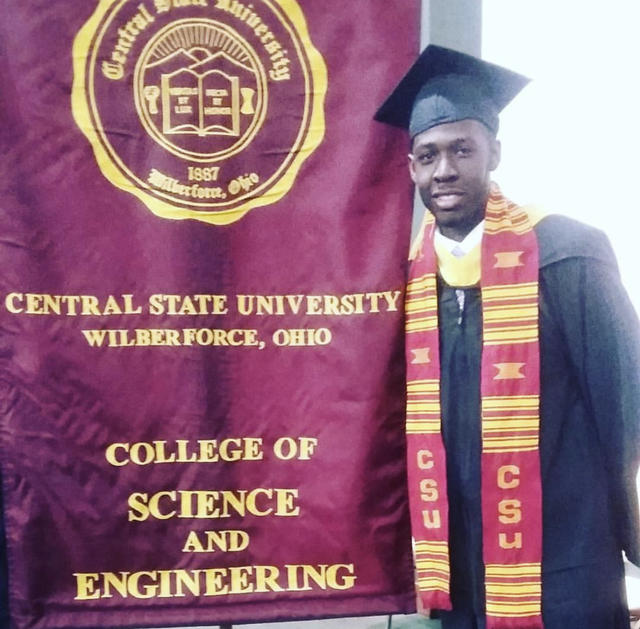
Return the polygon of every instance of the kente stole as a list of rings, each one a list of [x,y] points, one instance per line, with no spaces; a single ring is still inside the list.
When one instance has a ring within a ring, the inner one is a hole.
[[[538,322],[538,243],[527,213],[503,197],[497,186],[492,184],[487,205],[481,251],[480,280],[482,300],[483,330],[481,370],[481,424],[482,438],[481,473],[483,544],[487,629],[542,629],[541,610],[542,506],[539,455],[539,394],[540,388]],[[439,335],[438,331],[437,260],[433,245],[433,217],[428,215],[424,236],[410,268],[406,304],[407,409],[406,422],[410,508],[419,606],[425,609],[451,609],[446,461],[441,431]]]

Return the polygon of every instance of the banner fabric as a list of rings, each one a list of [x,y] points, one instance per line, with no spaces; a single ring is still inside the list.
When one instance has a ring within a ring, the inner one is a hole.
[[[1,488],[0,601],[10,629],[181,626],[407,612],[415,610],[406,488],[404,432],[403,304],[411,202],[404,138],[371,117],[418,51],[419,1],[255,0],[4,0],[0,17],[0,456]]]

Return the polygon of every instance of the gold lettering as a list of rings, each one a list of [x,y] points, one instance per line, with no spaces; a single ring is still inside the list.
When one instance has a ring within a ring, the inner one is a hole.
[[[182,552],[193,552],[198,553],[207,552],[201,542],[198,535],[195,531],[191,531],[188,535],[185,544],[182,549]]]
[[[162,295],[158,294],[150,295],[148,302],[149,306],[149,313],[153,315],[161,315],[164,313],[164,309],[162,301]]]
[[[265,565],[189,570],[155,570],[135,572],[74,573],[77,593],[76,600],[92,600],[117,596],[124,598],[130,597],[139,599],[154,598],[213,596],[229,594],[242,594],[290,591],[304,591],[313,589],[328,590],[344,590],[352,588],[357,578],[352,564],[321,564],[317,565],[293,564],[284,566],[284,571],[276,566]]]
[[[97,573],[74,573],[73,575],[76,579],[76,593],[75,600],[91,600],[100,598],[100,591],[96,586],[96,582],[101,576]]]
[[[200,592],[199,579],[200,571],[196,570],[192,572],[184,570],[178,570],[176,573],[176,592],[173,596],[182,597],[186,596],[182,587],[186,586],[187,590],[193,595],[198,596]]]
[[[326,572],[326,579],[327,585],[330,589],[343,590],[350,589],[354,584],[357,578],[354,573],[354,564],[336,564],[334,565],[328,565]]]
[[[501,548],[506,549],[518,549],[522,548],[522,534],[519,532],[516,533],[515,532],[511,541],[510,542],[506,533],[499,533],[499,544]]]
[[[223,315],[228,313],[227,300],[227,295],[219,295],[199,294],[183,296],[174,294],[154,294],[149,297],[149,313],[155,315],[161,315],[166,314],[175,316],[194,315]]]
[[[176,452],[171,452],[168,456],[166,450],[166,441],[158,440],[153,442],[155,453],[153,459],[148,462],[151,463],[156,463],[160,464],[171,463],[175,462],[176,458]]]
[[[434,467],[433,454],[430,450],[424,450],[418,451],[417,456],[417,464],[418,468],[422,470],[426,470],[430,469]]]
[[[81,330],[82,334],[84,335],[87,342],[91,347],[100,347],[104,342],[107,335],[107,330]]]
[[[326,589],[326,570],[327,566],[323,564],[317,566],[309,565],[301,565],[289,566],[289,568],[293,567],[299,573],[302,578],[303,585],[299,588],[302,590],[312,590],[311,581],[322,589]]]
[[[249,579],[253,572],[253,568],[249,566],[241,566],[237,567],[229,567],[231,591],[235,594],[243,594],[250,593],[254,590],[254,585]]]
[[[439,496],[437,481],[433,479],[422,479],[420,482],[420,487],[421,499],[426,502],[432,502],[437,500]]]
[[[130,449],[130,458],[133,463],[137,465],[145,465],[151,463],[154,457],[154,447],[149,443],[143,442],[133,443]]]
[[[280,490],[277,490],[275,516],[292,517],[300,515],[300,508],[295,503],[295,501],[298,497],[298,489],[284,489]]]
[[[249,536],[245,531],[237,530],[225,530],[221,531],[206,531],[205,533],[207,540],[207,552],[213,552],[217,549],[224,552],[238,552],[246,549],[249,544]]]
[[[255,568],[256,582],[255,591],[263,593],[271,591],[278,592],[284,589],[278,584],[277,579],[279,577],[280,571],[274,566],[256,566]]]
[[[522,517],[521,508],[521,501],[517,499],[504,499],[498,504],[499,517],[499,521],[504,524],[515,524],[521,521]]]
[[[32,294],[28,293],[26,296],[27,309],[26,310],[28,314],[44,314],[44,311],[42,309],[42,304],[44,300],[44,296],[37,294]]]
[[[128,497],[128,504],[129,508],[128,515],[128,521],[145,521],[149,516],[149,510],[147,506],[148,494],[135,492]]]
[[[423,523],[426,528],[431,529],[437,529],[441,528],[441,522],[440,511],[436,509],[437,510],[423,510]]]
[[[376,293],[366,293],[365,297],[370,301],[371,305],[370,312],[375,313],[379,312],[378,302],[380,297],[382,297],[382,293],[374,292]]]
[[[172,446],[166,440],[157,440],[152,442],[120,443],[113,443],[107,446],[105,453],[105,458],[111,465],[121,467],[130,463],[137,465],[183,463],[208,463],[221,461],[230,462],[249,460],[262,460],[264,455],[262,448],[262,438],[250,437],[243,438],[230,438],[219,440],[198,440],[194,442],[177,439]],[[317,439],[301,437],[299,459],[309,459],[317,443]]]
[[[519,477],[520,473],[519,467],[515,465],[505,465],[498,468],[497,480],[498,487],[502,489],[510,489],[517,488],[520,483]]]
[[[275,41],[270,41],[269,43],[265,44],[265,49],[270,53],[274,53],[282,48],[279,42]]]
[[[103,61],[101,66],[103,75],[107,78],[113,80],[120,80],[124,75],[124,69],[122,63],[116,63],[107,61]]]
[[[224,439],[220,445],[220,455],[223,460],[231,462],[241,460],[243,455],[242,440],[240,439]]]
[[[162,520],[169,519],[175,516],[176,511],[172,510],[167,513],[163,513],[160,509],[160,501],[165,498],[175,501],[176,497],[176,491],[162,491],[152,495],[149,501],[149,512],[152,517]]]
[[[134,41],[141,31],[145,29],[155,19],[142,3],[138,5],[138,11],[123,27],[118,30],[118,39],[111,53],[111,61],[104,60],[101,65],[103,75],[110,80],[119,80],[123,78],[124,74],[124,67],[126,63],[128,54]]]
[[[298,460],[309,460],[314,453],[318,443],[318,438],[312,438],[302,437],[298,439],[299,443],[299,451]]]
[[[224,568],[212,569],[205,570],[206,584],[205,596],[210,596],[223,595],[228,593],[228,585],[223,580],[227,573],[227,569]]]
[[[128,444],[124,443],[113,443],[106,448],[105,455],[106,460],[113,466],[123,466],[127,464],[129,460],[121,460],[116,457],[116,450],[124,450],[124,452],[128,452]]]
[[[119,315],[123,314],[123,313],[114,296],[110,295],[107,298],[102,314],[105,315],[110,315],[115,314]]]
[[[124,314],[139,314],[143,311],[141,306],[135,307],[133,300],[133,294],[123,294],[122,297],[124,304]]]
[[[104,586],[101,598],[109,598],[113,597],[111,590],[112,587],[121,597],[126,597],[128,593],[128,587],[127,580],[128,572],[122,572],[117,574],[113,573],[104,573]]]
[[[150,495],[145,493],[135,492],[128,497],[129,521],[143,521],[151,517],[162,520],[174,518],[205,519],[227,518],[236,515],[243,517],[247,514],[257,517],[265,517],[271,515],[282,517],[294,517],[300,515],[300,508],[297,504],[298,496],[298,489],[270,488],[257,488],[250,490],[224,490],[218,491],[196,490],[184,490],[162,491]]]
[[[331,315],[340,315],[339,304],[339,300],[337,296],[329,295],[325,296],[324,305],[324,314]]]
[[[144,571],[142,572],[130,573],[128,581],[128,588],[129,594],[135,598],[145,599],[154,597],[156,592],[157,586],[152,583],[140,586],[140,581],[144,578],[153,582],[156,578],[156,572],[154,571],[148,572]]]
[[[245,316],[252,315],[285,316],[291,314],[342,316],[370,313],[375,314],[397,310],[400,291],[383,291],[340,295],[235,295],[237,313]],[[57,295],[33,293],[23,293],[16,291],[6,294],[4,301],[6,310],[14,314],[63,315],[68,316],[116,316],[142,314],[143,308],[136,303],[133,294],[110,295],[99,297],[95,295]],[[143,345],[210,344],[238,346],[256,343],[257,331],[239,328],[230,330],[208,329],[160,330],[151,328],[142,330],[138,335]],[[224,315],[229,313],[228,295],[202,294],[185,295],[171,294],[152,294],[147,301],[147,313],[156,316],[170,315],[182,317],[189,316]],[[114,346],[135,344],[129,336],[136,332],[124,329],[116,331]]]
[[[166,598],[174,596],[171,591],[171,571],[167,570],[158,570],[157,573],[159,577],[160,582],[159,587],[158,597]]]
[[[273,511],[273,507],[268,507],[262,510],[258,507],[257,502],[258,495],[261,494],[266,495],[267,499],[267,503],[270,501],[273,495],[273,491],[271,490],[259,488],[259,489],[254,490],[247,495],[246,505],[249,512],[255,515],[265,516],[271,514]]]
[[[382,293],[384,297],[387,302],[389,312],[390,311],[398,311],[398,301],[401,295],[401,291],[397,290],[395,291],[386,291]]]
[[[19,314],[23,312],[23,307],[14,305],[17,299],[21,304],[23,298],[23,294],[14,292],[8,294],[5,299],[5,308],[10,312],[14,314]]]
[[[324,314],[322,307],[322,297],[318,296],[307,296],[307,315],[319,315]]]

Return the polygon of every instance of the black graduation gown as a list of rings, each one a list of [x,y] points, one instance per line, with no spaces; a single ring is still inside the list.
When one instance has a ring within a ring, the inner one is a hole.
[[[639,457],[640,353],[637,317],[620,282],[616,262],[606,237],[599,231],[562,216],[547,216],[536,226],[540,255],[541,430],[540,447],[543,500],[543,616],[546,628],[628,629],[629,619],[625,608],[621,550],[637,565],[640,559],[639,514],[635,483]],[[455,290],[441,281],[439,306],[442,383],[443,433],[447,456],[452,574],[452,598],[454,606],[482,616],[484,608],[480,482],[480,377],[482,317],[479,288],[465,289],[465,306],[461,313]]]

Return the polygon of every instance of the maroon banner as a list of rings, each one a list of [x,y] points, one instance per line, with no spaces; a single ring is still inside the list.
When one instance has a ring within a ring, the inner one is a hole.
[[[216,0],[5,0],[0,17],[0,169],[0,369],[0,464],[5,535],[0,550],[8,566],[8,604],[11,629],[168,626],[402,612],[415,609],[405,484],[403,326],[402,309],[411,202],[403,137],[371,119],[375,109],[417,53],[418,1]]]

